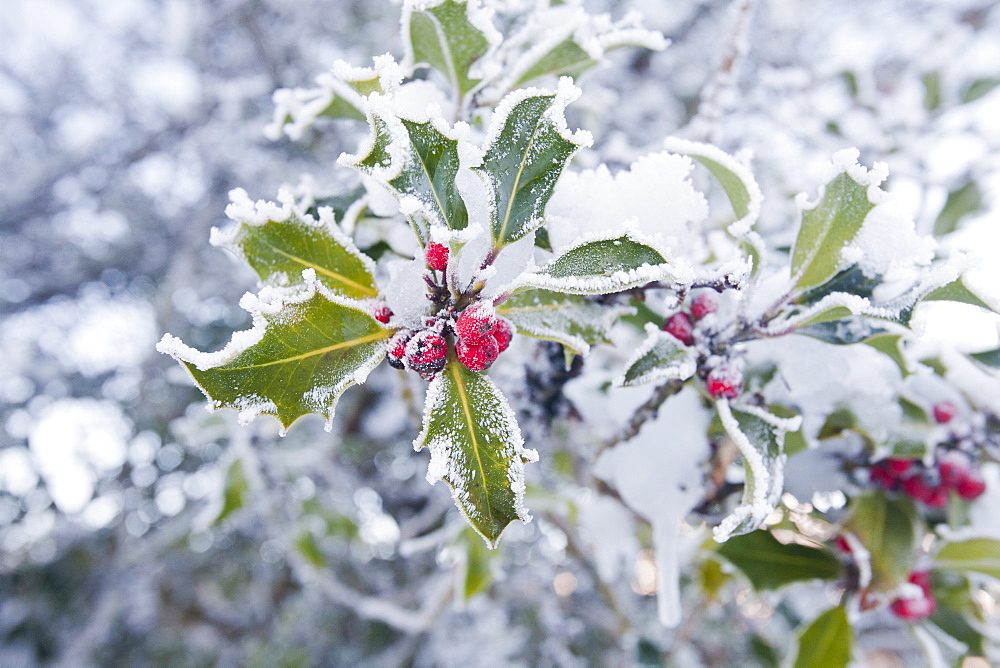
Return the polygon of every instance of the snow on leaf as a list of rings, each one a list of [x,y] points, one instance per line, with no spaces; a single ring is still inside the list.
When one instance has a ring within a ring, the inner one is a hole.
[[[1000,299],[983,293],[979,290],[968,285],[965,275],[961,275],[955,280],[932,291],[923,297],[923,301],[951,301],[971,304],[991,311],[1000,314]]]
[[[742,406],[738,409],[732,409],[726,399],[720,399],[715,403],[722,425],[741,453],[745,471],[745,480],[742,498],[738,507],[712,531],[716,542],[723,542],[733,535],[745,534],[758,528],[775,508],[783,489],[783,473],[786,456],[784,452],[784,436],[787,431],[797,431],[801,425],[801,417],[786,419],[779,418],[762,409],[751,406]]]
[[[416,450],[427,447],[430,451],[427,479],[431,484],[443,479],[451,488],[456,504],[474,529],[481,535],[490,548],[494,548],[505,528],[516,519],[527,523],[531,519],[523,502],[525,489],[524,464],[537,460],[537,452],[523,448],[523,439],[512,410],[494,383],[485,375],[470,371],[452,356],[445,370],[432,381],[427,392],[422,430],[413,443]]]
[[[589,146],[592,140],[589,133],[581,131],[572,134],[567,128],[564,115],[565,107],[579,95],[579,91],[568,78],[562,78],[556,94],[531,88],[518,90],[506,96],[494,113],[485,143],[482,163],[473,169],[486,186],[491,233],[495,248],[500,248],[529,234],[542,224],[544,208],[566,163],[580,146]]]
[[[378,294],[373,275],[375,266],[336,225],[331,208],[320,208],[318,220],[292,206],[286,192],[278,195],[287,202],[280,210],[262,201],[253,206],[244,190],[236,189],[230,193],[232,203],[226,210],[235,223],[227,230],[213,229],[212,244],[227,248],[250,265],[265,284],[280,285],[299,279],[304,269],[312,269],[320,282],[332,291],[356,299],[373,298]]]
[[[610,235],[585,237],[551,262],[534,272],[526,272],[518,281],[520,287],[535,287],[572,294],[607,294],[658,281],[670,281],[676,283],[689,283],[694,275],[690,266],[672,261],[667,253],[655,247],[651,241],[630,230]]]
[[[860,231],[867,215],[884,194],[878,187],[887,172],[885,166],[878,162],[870,173],[856,163],[857,150],[847,150],[834,155],[837,173],[825,187],[822,197],[817,204],[803,210],[801,228],[794,244],[792,255],[792,275],[795,286],[799,291],[810,290],[830,280],[844,267],[842,253]]]
[[[609,343],[608,335],[611,327],[619,317],[633,313],[633,307],[599,305],[581,295],[565,294],[541,289],[526,291],[513,296],[497,307],[497,313],[511,320],[519,332],[537,338],[555,341],[570,349],[575,353],[585,357],[588,353],[592,344]]]
[[[384,358],[385,344],[393,331],[384,328],[367,313],[362,304],[330,292],[307,270],[306,286],[282,290],[265,287],[258,297],[248,293],[240,304],[253,315],[253,329],[235,333],[227,346],[216,353],[202,353],[185,345],[167,333],[156,347],[159,351],[170,355],[182,363],[208,398],[212,408],[229,407],[238,410],[241,423],[246,423],[261,413],[277,416],[284,430],[300,417],[313,412],[324,414],[330,427],[338,397],[352,384],[363,383],[369,372]]]
[[[402,21],[402,34],[406,53],[404,61],[408,71],[423,64],[433,67],[442,73],[462,97],[481,82],[469,70],[501,37],[489,23],[488,16],[475,0],[440,0],[429,2],[425,0],[408,0],[404,5]]]
[[[646,323],[645,327],[647,338],[626,365],[626,371],[612,382],[617,386],[633,386],[672,379],[685,380],[693,376],[696,370],[696,355],[693,349],[684,345],[674,336],[663,331],[653,323]]]

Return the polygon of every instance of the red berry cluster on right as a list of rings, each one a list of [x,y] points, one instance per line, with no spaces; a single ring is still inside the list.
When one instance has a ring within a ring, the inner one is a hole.
[[[986,485],[984,479],[968,457],[962,453],[951,451],[940,456],[933,466],[926,466],[920,459],[900,458],[890,458],[878,461],[870,468],[870,480],[873,484],[886,490],[899,491],[929,507],[940,508],[947,504],[950,490],[963,500],[972,501],[985,493]]]
[[[922,594],[915,597],[903,597],[894,599],[890,604],[891,611],[900,618],[909,621],[919,621],[930,616],[936,610],[936,600],[931,591],[931,576],[929,571],[915,571],[910,574],[908,581],[920,587]]]

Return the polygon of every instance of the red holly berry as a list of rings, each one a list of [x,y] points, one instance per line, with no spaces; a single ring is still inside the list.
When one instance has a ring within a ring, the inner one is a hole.
[[[850,544],[845,537],[841,535],[838,535],[834,538],[833,543],[834,547],[839,551],[845,554],[851,554],[853,551]]]
[[[433,270],[440,271],[446,271],[449,257],[449,248],[441,244],[435,242],[431,242],[426,246],[425,253],[426,265]]]
[[[469,343],[467,339],[460,338],[456,344],[456,353],[458,358],[469,370],[478,372],[487,369],[499,356],[500,350],[497,341],[492,337],[486,337],[478,344]]]
[[[936,422],[940,424],[944,424],[949,422],[954,418],[958,411],[957,407],[953,402],[945,400],[937,403],[933,407],[933,416]]]
[[[968,467],[968,463],[963,456],[956,453],[948,453],[938,460],[937,467],[940,476],[942,484],[950,488],[955,489],[959,482],[966,477]]]
[[[706,381],[706,388],[709,394],[715,398],[723,398],[732,399],[737,397],[742,391],[742,375],[737,371],[729,367],[722,366],[716,368],[709,372]]]
[[[477,302],[466,308],[460,314],[455,325],[455,333],[469,345],[479,345],[487,338],[492,338],[491,334],[497,321],[492,304],[481,302]]]
[[[410,330],[402,330],[394,334],[389,341],[386,354],[388,363],[394,368],[401,369],[405,369],[406,350],[406,346],[413,334]]]
[[[943,485],[932,485],[923,475],[919,474],[905,479],[902,484],[902,491],[913,499],[921,502],[930,507],[942,507],[948,503],[947,488]]]
[[[690,305],[690,312],[694,319],[698,320],[716,311],[718,307],[718,302],[716,297],[710,293],[704,292],[694,297]]]
[[[683,343],[684,345],[689,346],[694,343],[693,331],[694,327],[693,322],[688,314],[683,312],[679,312],[672,315],[666,319],[663,326],[663,330],[672,335]]]
[[[884,467],[892,474],[897,477],[904,477],[916,468],[918,460],[906,458],[889,458],[883,461]]]
[[[391,310],[385,303],[381,302],[372,307],[372,317],[379,322],[384,324],[388,323],[393,314]]]
[[[908,580],[911,583],[920,586],[926,595],[930,596],[931,584],[931,575],[930,571],[914,571],[909,575]]]
[[[918,621],[929,617],[936,610],[936,600],[931,596],[923,596],[915,598],[902,598],[894,600],[890,605],[891,611],[899,617],[908,621]]]
[[[406,345],[406,362],[408,367],[424,376],[433,376],[444,368],[447,358],[447,345],[444,339],[438,334],[430,330],[422,330],[413,336]]]
[[[510,321],[502,317],[498,317],[491,333],[498,345],[499,352],[504,352],[508,347],[514,335],[514,329]]]
[[[954,488],[957,494],[962,500],[971,501],[982,495],[986,489],[986,484],[978,470],[972,469],[967,469],[961,479],[955,484]]]
[[[892,474],[881,462],[871,467],[869,474],[869,479],[872,484],[887,490],[893,489],[898,481],[897,477]]]

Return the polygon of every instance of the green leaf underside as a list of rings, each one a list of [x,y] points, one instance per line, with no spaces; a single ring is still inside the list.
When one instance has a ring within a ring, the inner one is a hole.
[[[935,560],[936,566],[942,569],[961,572],[977,572],[1000,580],[1000,541],[987,538],[977,538],[962,541],[947,543],[937,554]]]
[[[502,532],[511,522],[520,519],[518,492],[513,488],[512,479],[523,464],[519,450],[520,432],[502,394],[487,376],[470,371],[451,357],[444,372],[435,379],[428,391],[423,430],[414,443],[419,447],[427,447],[431,450],[430,479],[434,471],[452,488],[456,503],[471,525],[485,540],[489,547],[494,548]]]
[[[282,222],[271,221],[259,226],[243,224],[237,242],[246,260],[264,282],[282,282],[279,277],[293,283],[300,282],[302,269],[314,268],[318,280],[333,291],[352,298],[360,299],[378,296],[373,276],[359,252],[346,238],[338,240],[321,226],[310,225],[294,217]]]
[[[571,37],[564,40],[540,57],[518,80],[514,86],[518,87],[531,80],[548,75],[577,77],[584,71],[597,64],[584,49],[579,46],[574,39]]]
[[[610,343],[608,333],[617,316],[626,310],[609,308],[595,303],[581,295],[566,294],[540,289],[535,289],[514,295],[497,308],[497,313],[511,320],[519,332],[536,338],[555,341],[568,347],[578,354],[586,354],[588,350],[579,343],[589,344]]]
[[[850,662],[853,639],[850,623],[845,609],[838,606],[826,611],[816,618],[802,634],[798,641],[798,650],[793,668],[845,668]]]
[[[470,529],[465,529],[458,539],[465,551],[466,556],[464,578],[462,592],[465,600],[471,599],[475,595],[488,589],[493,584],[493,578],[489,563],[490,559],[490,552],[481,539]]]
[[[718,547],[718,552],[744,573],[756,590],[775,589],[794,582],[817,580],[835,580],[841,571],[840,561],[827,550],[796,544],[782,544],[767,530],[757,530],[741,536],[735,536]]]
[[[964,303],[974,305],[994,312],[998,312],[994,307],[989,304],[966,285],[963,276],[927,294],[923,299],[925,301],[950,301]]]
[[[871,555],[872,579],[871,589],[882,592],[891,590],[906,580],[912,568],[916,544],[918,537],[915,530],[916,512],[912,501],[904,498],[890,499],[881,494],[875,493],[852,498],[849,518],[845,524],[846,528],[856,534],[858,538],[868,549]]]
[[[566,163],[578,146],[564,138],[553,121],[544,116],[555,101],[555,95],[547,94],[528,97],[515,104],[505,120],[503,128],[487,150],[481,166],[474,168],[487,185],[490,203],[491,229],[495,247],[501,247],[514,242],[530,233],[542,224],[544,208]]]
[[[238,510],[244,507],[249,489],[248,482],[246,478],[242,461],[236,458],[229,466],[226,472],[222,507],[214,522],[218,524]]]
[[[666,263],[667,259],[658,251],[652,247],[624,236],[617,238],[590,242],[569,250],[542,269],[540,272],[556,278],[587,277],[609,277],[619,272],[634,270],[645,265],[653,266]]]
[[[276,416],[285,428],[301,416],[314,412],[332,417],[336,401],[344,390],[356,381],[357,373],[375,366],[384,354],[385,341],[393,332],[382,328],[368,313],[331,301],[318,292],[302,303],[286,306],[276,315],[263,315],[268,326],[261,340],[221,365],[203,371],[187,361],[185,365],[211,401],[216,405]]]
[[[842,251],[856,236],[873,205],[868,199],[866,187],[859,184],[845,173],[840,173],[826,186],[822,200],[815,208],[803,211],[801,228],[795,242],[792,255],[792,276],[797,277],[796,288],[802,291],[809,290],[825,283],[835,276],[840,269]]]
[[[623,376],[623,386],[634,386],[666,378],[677,378],[684,381],[695,372],[695,360],[693,351],[670,334],[663,332],[655,331],[650,334],[656,339],[649,350],[631,364]]]
[[[415,63],[425,63],[442,72],[457,89],[460,95],[464,95],[478,84],[480,80],[469,78],[469,70],[472,64],[486,53],[490,45],[484,34],[468,20],[465,4],[447,0],[437,6],[411,13],[409,27],[409,38],[413,47]]]
[[[439,217],[438,223],[456,230],[465,228],[468,223],[467,209],[455,183],[455,177],[459,168],[458,142],[448,138],[429,123],[418,123],[402,120],[410,139],[410,158],[400,174],[388,183],[402,195],[414,195]]]
[[[1000,369],[1000,348],[989,351],[986,351],[978,353],[972,353],[968,356],[983,366],[995,369]]]
[[[768,475],[766,480],[761,480],[751,466],[744,454],[745,483],[741,501],[742,506],[751,506],[758,497],[775,499],[782,486],[783,446],[783,439],[779,438],[779,429],[756,415],[733,409],[732,414],[736,420],[740,430],[747,438],[753,448],[762,459]],[[749,515],[732,530],[730,535],[735,536],[748,533],[758,528],[760,518]],[[763,485],[764,489],[758,489]]]

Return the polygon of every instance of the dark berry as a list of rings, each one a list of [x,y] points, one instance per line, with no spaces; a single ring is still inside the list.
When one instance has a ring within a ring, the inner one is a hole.
[[[406,350],[406,346],[413,334],[410,330],[401,330],[394,335],[389,341],[386,354],[387,361],[393,367],[399,369],[405,369]]]
[[[446,271],[449,257],[449,248],[441,244],[435,242],[431,242],[426,246],[425,253],[426,265],[433,270],[440,271]]]
[[[458,358],[469,370],[478,372],[487,369],[498,358],[500,350],[496,340],[491,337],[486,337],[478,344],[469,343],[466,339],[459,339],[456,345],[456,353]]]
[[[715,398],[722,398],[733,399],[739,396],[742,391],[742,375],[737,371],[729,367],[722,366],[714,369],[709,373],[706,382],[706,388],[709,394]]]
[[[685,345],[690,347],[694,342],[693,332],[694,326],[690,316],[686,313],[682,312],[678,312],[667,318],[663,326],[663,330],[672,335]]]
[[[957,407],[953,402],[945,400],[937,403],[933,407],[933,416],[936,422],[940,424],[944,424],[949,422],[954,418],[957,413]]]
[[[695,320],[699,320],[704,317],[716,311],[718,307],[718,302],[716,297],[712,294],[703,292],[695,297],[690,304],[690,311],[692,316]]]
[[[491,334],[498,344],[499,352],[504,352],[508,347],[513,337],[514,329],[510,321],[502,317],[498,317]]]
[[[869,472],[869,479],[872,484],[887,490],[892,490],[899,480],[885,467],[880,463],[873,466]]]
[[[487,338],[492,338],[491,334],[497,321],[492,305],[487,303],[477,302],[466,308],[460,314],[455,325],[455,333],[468,344],[473,345],[481,344]]]
[[[438,334],[429,330],[424,330],[414,335],[406,345],[406,358],[407,366],[422,375],[432,375],[438,373],[444,368],[447,358],[447,346],[445,340]]]

